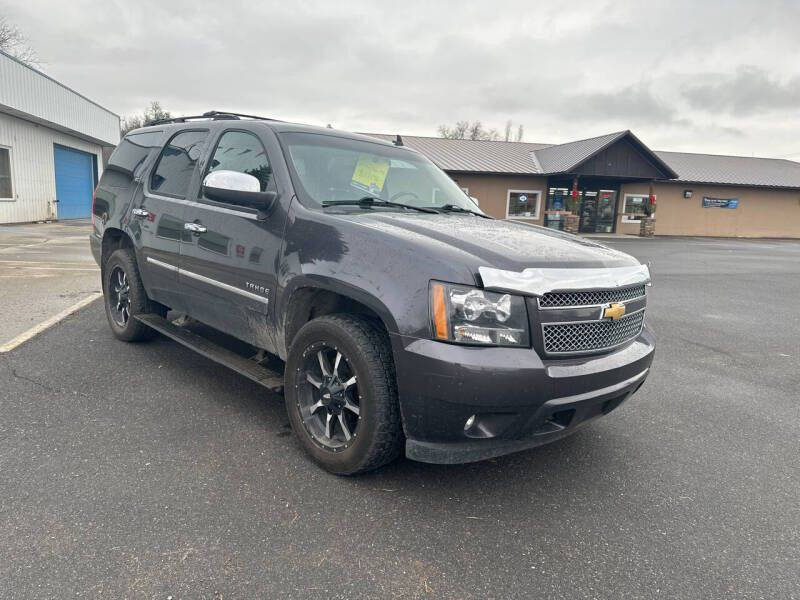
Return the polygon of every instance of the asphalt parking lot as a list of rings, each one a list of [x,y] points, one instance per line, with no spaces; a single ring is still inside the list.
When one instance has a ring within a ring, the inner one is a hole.
[[[612,239],[605,242],[652,263],[655,285],[651,288],[648,318],[660,340],[652,374],[642,390],[619,410],[554,445],[477,464],[445,467],[402,461],[367,476],[345,479],[326,474],[305,458],[291,434],[280,398],[166,339],[130,346],[111,337],[99,300],[0,358],[0,597],[5,598],[634,598],[800,598],[800,242],[694,239]]]
[[[88,249],[88,236],[92,226],[87,220],[78,220],[48,223],[15,225],[0,225],[0,316],[0,346],[52,316],[101,290],[99,270]]]

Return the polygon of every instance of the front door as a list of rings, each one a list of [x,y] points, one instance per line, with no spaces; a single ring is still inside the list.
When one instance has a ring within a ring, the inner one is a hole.
[[[579,231],[583,233],[610,233],[614,231],[617,191],[613,189],[585,190],[581,194]]]
[[[579,231],[583,233],[594,233],[595,231],[598,210],[597,201],[597,191],[583,190],[580,212],[580,220]]]
[[[279,207],[268,215],[259,214],[255,209],[217,202],[204,197],[201,185],[196,201],[187,206],[186,221],[194,231],[182,240],[179,280],[187,295],[188,313],[198,320],[257,346],[274,352],[277,348],[274,337],[275,329],[270,309],[275,297],[276,276],[276,260],[281,247],[285,214]],[[259,180],[261,191],[275,191],[271,165],[263,141],[252,131],[228,129],[220,134],[203,176],[215,170],[236,171],[252,175]]]

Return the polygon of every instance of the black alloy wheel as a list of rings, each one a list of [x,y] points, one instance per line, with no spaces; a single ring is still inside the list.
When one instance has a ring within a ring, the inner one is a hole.
[[[120,340],[131,342],[151,339],[156,335],[155,331],[136,319],[136,315],[153,313],[162,316],[166,316],[167,308],[149,299],[143,286],[134,251],[128,248],[121,248],[112,252],[103,266],[103,286],[105,310],[112,333]]]
[[[358,377],[351,363],[339,348],[323,342],[318,342],[306,348],[303,354],[303,364],[299,379],[301,383],[297,393],[297,405],[304,426],[314,442],[324,449],[336,452],[348,448],[357,436],[360,419]]]
[[[290,423],[303,449],[327,471],[342,475],[352,475],[375,469],[392,461],[403,453],[404,441],[391,348],[388,335],[381,324],[359,315],[333,314],[315,318],[304,325],[294,337],[287,357],[285,373],[285,403]]]
[[[130,288],[127,275],[121,266],[116,266],[112,271],[109,280],[109,303],[111,310],[111,315],[115,323],[121,327],[126,327],[131,315]]]

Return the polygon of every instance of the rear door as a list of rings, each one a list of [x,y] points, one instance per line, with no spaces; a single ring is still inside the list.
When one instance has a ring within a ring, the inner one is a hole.
[[[209,131],[205,129],[181,130],[172,136],[164,146],[143,187],[143,192],[132,210],[132,220],[138,222],[142,258],[140,266],[149,295],[155,300],[180,311],[186,311],[184,296],[179,288],[178,275],[181,238],[189,235],[185,228],[185,216],[190,189],[195,189],[198,173],[198,162],[203,154]]]
[[[186,221],[199,230],[181,240],[181,286],[187,291],[188,313],[203,322],[259,347],[274,351],[274,328],[270,308],[275,296],[277,257],[281,247],[285,214],[278,205],[266,216],[255,209],[213,201],[204,196],[199,184],[196,201],[187,207]],[[246,173],[258,178],[262,191],[276,191],[271,162],[265,147],[264,132],[221,126],[202,176],[217,170],[226,170]]]

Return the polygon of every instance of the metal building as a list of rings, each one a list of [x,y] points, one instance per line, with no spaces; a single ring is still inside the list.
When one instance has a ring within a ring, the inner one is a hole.
[[[102,147],[115,146],[119,141],[119,116],[37,70],[0,51],[0,223],[28,222],[37,220],[86,218],[90,216],[93,190],[103,168]]]

